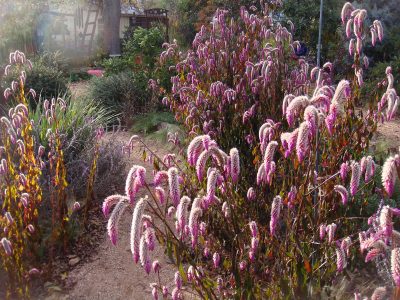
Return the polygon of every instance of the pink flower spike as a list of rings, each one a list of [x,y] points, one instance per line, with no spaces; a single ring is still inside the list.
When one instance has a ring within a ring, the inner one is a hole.
[[[389,157],[385,162],[382,169],[382,183],[389,197],[391,197],[394,191],[394,188],[397,176],[396,161],[394,157]]]
[[[309,150],[310,144],[309,146],[310,129],[310,125],[306,122],[302,122],[299,128],[299,133],[297,138],[296,149],[297,154],[299,162],[302,162],[306,155]]]
[[[281,206],[282,202],[282,198],[280,196],[276,196],[273,201],[271,208],[271,213],[270,228],[270,232],[272,236],[273,234],[274,236],[276,227],[280,214]]]
[[[170,196],[172,200],[175,207],[179,204],[180,198],[180,192],[178,171],[175,167],[168,169],[168,179],[170,194]]]
[[[156,261],[153,261],[152,266],[152,270],[153,268],[154,273],[158,273],[159,272],[161,268],[160,264],[158,260],[154,260]]]
[[[79,202],[75,202],[73,205],[73,210],[72,208],[73,212],[74,212],[78,211],[80,208],[81,207]]]
[[[180,274],[177,270],[177,272],[175,272],[174,278],[175,284],[178,289],[181,289],[182,287],[182,279]]]
[[[255,191],[253,187],[250,187],[247,192],[247,198],[250,202],[251,201],[255,200],[256,196],[256,195]]]
[[[343,182],[346,180],[347,174],[349,170],[349,167],[348,162],[344,162],[346,163],[342,163],[340,170],[340,175]]]
[[[120,199],[116,206],[115,207],[108,221],[107,230],[108,228],[108,234],[111,241],[113,245],[116,245],[118,232],[118,225],[123,213],[124,213],[125,209],[129,206],[129,202],[125,199]]]
[[[325,224],[321,224],[319,228],[319,233],[321,242],[324,238],[326,233],[326,226]]]
[[[117,195],[112,195],[107,197],[103,202],[102,209],[104,215],[107,219],[109,216],[110,210],[112,206],[116,205],[120,200],[120,199],[124,199],[128,200],[128,198],[121,195],[115,194]]]
[[[5,252],[7,256],[10,256],[12,253],[12,248],[11,243],[7,238],[3,237],[0,242],[2,245]]]
[[[347,190],[344,186],[340,185],[335,185],[334,188],[334,190],[340,194],[342,200],[342,204],[345,205],[347,204],[348,198],[348,194]]]
[[[232,148],[230,151],[230,158],[231,163],[230,170],[232,180],[235,184],[238,180],[240,171],[240,162],[239,153],[237,149],[236,148]]]
[[[392,276],[396,286],[399,287],[400,287],[400,248],[396,248],[391,251],[391,270]]]
[[[352,177],[351,175],[350,186],[350,194],[353,196],[357,193],[361,177],[361,168],[359,163],[354,161],[353,161],[351,165]]]
[[[218,252],[215,252],[213,255],[213,260],[214,268],[218,268],[220,263],[220,256]]]
[[[251,221],[249,224],[250,229],[252,237],[256,237],[258,233],[258,229],[257,225],[255,221]]]
[[[341,273],[346,266],[346,257],[344,251],[340,248],[336,248],[336,259],[337,271]]]
[[[145,198],[141,198],[137,203],[133,212],[132,223],[131,222],[130,242],[130,246],[134,261],[135,261],[136,264],[139,260],[140,244],[142,227],[141,225],[142,217],[144,213],[147,203],[147,195]]]

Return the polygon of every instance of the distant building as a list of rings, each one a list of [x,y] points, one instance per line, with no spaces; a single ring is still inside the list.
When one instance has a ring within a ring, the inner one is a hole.
[[[67,4],[63,5],[51,6],[45,7],[38,19],[35,38],[38,51],[48,50],[52,51],[60,49],[68,53],[69,51],[78,54],[89,56],[101,47],[102,43],[103,22],[102,9],[100,5],[92,3],[85,6],[77,5],[72,6]],[[132,5],[121,5],[121,12],[119,36],[122,39],[126,30],[130,27],[138,27],[149,28],[156,23],[160,23],[165,25],[167,34],[166,39],[168,39],[168,11],[163,9],[157,9],[141,10]]]

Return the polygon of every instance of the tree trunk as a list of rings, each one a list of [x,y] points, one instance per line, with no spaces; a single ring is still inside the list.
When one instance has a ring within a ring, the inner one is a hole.
[[[117,55],[121,54],[119,33],[121,12],[121,5],[120,0],[103,0],[103,7],[104,29],[104,36],[105,48],[110,55]]]

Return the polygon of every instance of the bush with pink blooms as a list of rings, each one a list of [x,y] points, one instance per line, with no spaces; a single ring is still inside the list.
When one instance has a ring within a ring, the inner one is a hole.
[[[354,106],[360,97],[368,61],[362,53],[365,43],[381,41],[383,34],[379,20],[367,25],[367,12],[346,3],[341,14],[350,46],[349,53],[354,59],[354,76],[333,83],[334,66],[327,61],[322,68],[311,67],[304,59],[295,59],[294,50],[300,43],[293,41],[290,31],[273,20],[267,6],[258,14],[252,14],[243,8],[236,18],[229,17],[229,12],[218,9],[210,26],[201,28],[193,43],[193,48],[182,57],[175,43],[166,45],[167,49],[161,55],[161,62],[174,58],[180,61],[172,67],[178,74],[170,79],[173,84],[171,94],[162,99],[187,129],[189,140],[187,151],[181,151],[186,163],[182,164],[174,153],[159,158],[135,135],[125,148],[140,147],[151,154],[155,169],[153,181],[146,180],[146,168],[134,165],[127,176],[125,194],[108,196],[103,203],[103,211],[108,220],[108,233],[112,242],[117,243],[119,221],[125,211],[132,209],[131,249],[134,262],[140,263],[146,272],[157,272],[163,267],[152,254],[154,247],[163,247],[177,266],[174,285],[160,281],[151,284],[154,299],[170,297],[180,299],[188,292],[197,292],[200,297],[214,299],[248,298],[321,297],[322,288],[352,264],[359,263],[360,254],[352,241],[369,217],[365,212],[365,203],[372,197],[381,197],[383,203],[392,196],[400,162],[398,156],[387,159],[382,172],[382,189],[376,186],[376,162],[368,153],[370,141],[379,123],[389,121],[395,116],[399,99],[393,85],[393,75],[390,66],[382,76],[387,85],[379,101],[372,101],[366,114]],[[391,219],[379,222],[384,230],[369,231],[366,237],[375,236],[388,246],[393,248],[391,237],[393,233]],[[393,249],[392,263],[393,286],[399,284],[400,268],[398,250]],[[385,210],[389,216],[393,210],[381,204],[379,215]],[[170,141],[180,146],[180,142],[171,137]],[[147,197],[137,199],[142,190]]]

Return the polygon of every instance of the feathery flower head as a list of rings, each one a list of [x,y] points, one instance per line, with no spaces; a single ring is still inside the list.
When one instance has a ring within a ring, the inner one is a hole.
[[[73,210],[72,208],[73,212],[74,212],[78,211],[80,208],[81,207],[79,202],[75,202],[73,205]]]
[[[145,239],[147,246],[150,251],[153,251],[155,247],[155,232],[153,228],[148,226],[145,231],[144,234]]]
[[[172,300],[178,300],[182,299],[180,291],[178,287],[176,287],[172,290],[171,294]]]
[[[304,120],[308,122],[310,126],[310,129],[312,133],[315,133],[316,129],[318,125],[318,111],[315,106],[311,105],[307,106],[304,112]]]
[[[382,24],[379,20],[375,20],[373,23],[373,26],[375,30],[377,33],[378,38],[381,43],[383,39],[383,28]]]
[[[370,155],[366,159],[366,163],[365,178],[365,182],[369,182],[373,177],[375,172],[375,163]]]
[[[258,247],[259,243],[259,239],[258,238],[253,236],[251,239],[251,248],[254,252]]]
[[[346,259],[345,252],[340,248],[336,248],[336,260],[337,270],[338,272],[342,272],[344,268],[345,268],[347,263],[346,264]]]
[[[343,182],[345,181],[349,170],[349,166],[348,162],[345,162],[341,164],[340,172],[340,176]]]
[[[182,288],[182,279],[180,274],[177,270],[177,272],[175,272],[174,277],[174,281],[177,288],[180,289]]]
[[[297,138],[296,149],[297,154],[299,162],[302,162],[306,155],[308,151],[310,146],[309,143],[310,129],[311,131],[310,125],[306,122],[302,122],[299,128],[299,133]]]
[[[375,289],[371,297],[371,300],[382,300],[386,299],[386,296],[387,292],[386,287],[379,287]]]
[[[5,212],[4,216],[7,220],[7,225],[9,226],[13,224],[14,222],[14,220],[10,212]]]
[[[334,241],[335,234],[337,226],[335,223],[332,223],[328,225],[327,224],[326,231],[328,235],[328,242],[331,243]]]
[[[191,235],[192,243],[192,247],[194,248],[197,243],[198,233],[198,226],[199,228],[198,221],[199,217],[201,217],[202,213],[202,209],[198,207],[192,205],[192,208],[189,217],[189,224],[188,224]]]
[[[218,252],[215,252],[213,255],[213,260],[214,268],[218,268],[220,263],[220,256]]]
[[[347,190],[344,186],[340,185],[335,185],[334,188],[334,190],[340,194],[342,200],[342,204],[345,205],[347,204],[348,198],[348,194]]]
[[[233,182],[237,182],[238,178],[239,178],[240,168],[240,162],[239,153],[237,149],[236,148],[232,148],[230,151],[230,163],[231,161],[230,170],[231,177]]]
[[[195,166],[198,157],[203,150],[204,148],[203,140],[210,140],[211,138],[207,135],[202,135],[194,138],[190,143],[187,149],[187,155],[188,161],[191,166]]]
[[[255,200],[256,196],[256,195],[255,191],[253,187],[250,187],[247,192],[247,198],[250,202],[251,201]]]
[[[224,202],[222,205],[222,211],[226,219],[227,218],[230,216],[230,208],[227,202]]]
[[[273,200],[271,208],[271,212],[270,229],[271,235],[274,235],[275,233],[276,226],[280,215],[280,212],[282,203],[282,199],[280,196],[276,196]]]
[[[265,173],[268,174],[271,167],[271,163],[273,160],[274,155],[278,144],[276,141],[270,141],[267,146],[265,152],[264,157]]]
[[[382,183],[389,197],[391,197],[394,191],[394,188],[397,176],[396,161],[394,157],[389,157],[385,162],[382,169]]]
[[[129,206],[129,203],[127,199],[121,198],[118,202],[113,210],[109,219],[108,222],[107,228],[109,237],[114,246],[115,245],[116,245],[118,233],[118,225],[123,213],[124,213],[125,209]]]
[[[258,169],[256,181],[257,183],[257,185],[259,185],[266,179],[265,164],[266,163],[262,163]]]
[[[137,203],[133,212],[131,228],[130,239],[130,246],[131,250],[135,263],[137,263],[139,259],[139,247],[141,236],[141,232],[142,228],[141,223],[142,219],[147,203],[148,200],[147,195],[145,198],[141,198]]]
[[[391,236],[393,230],[392,215],[392,211],[388,205],[382,207],[379,217],[379,224],[381,228],[387,236]]]
[[[347,237],[343,239],[341,243],[340,247],[347,255],[348,257],[350,253],[350,247],[352,242],[350,237]]]
[[[117,204],[120,200],[120,199],[124,199],[129,200],[128,197],[127,197],[117,194],[109,196],[103,201],[102,207],[102,211],[105,217],[108,218],[109,216],[110,211],[111,207]]]
[[[4,250],[7,256],[10,256],[12,253],[12,248],[11,243],[7,238],[3,237],[0,242],[3,247]]]
[[[161,266],[158,260],[154,260],[156,261],[153,261],[152,266],[153,271],[156,273],[158,273],[160,271],[161,267]]]
[[[400,248],[393,248],[391,252],[391,273],[396,286],[399,287],[400,285]]]
[[[257,225],[255,221],[251,221],[249,224],[250,229],[252,237],[256,237],[258,233],[258,229]]]
[[[145,236],[143,234],[142,237],[140,239],[139,252],[140,262],[142,266],[145,270],[147,274],[149,274],[151,270],[151,265],[150,260],[148,254],[148,246],[145,240]]]
[[[341,13],[341,17],[343,25],[344,24],[346,20],[350,15],[351,13],[354,9],[353,5],[349,2],[346,2],[343,7]]]
[[[176,213],[176,217],[178,221],[179,228],[178,232],[183,236],[187,218],[187,212],[188,214],[187,208],[190,202],[190,198],[186,196],[183,196],[180,200],[180,201],[177,207]]]
[[[152,295],[154,300],[158,300],[158,291],[156,286],[153,286],[152,289]]]
[[[155,175],[153,181],[155,185],[159,185],[164,181],[168,181],[168,172],[163,170],[162,171],[158,171]]]
[[[380,254],[382,254],[382,250],[378,248],[373,248],[367,252],[365,259],[365,263],[366,263],[373,260]]]
[[[319,229],[320,240],[323,240],[325,236],[326,232],[326,226],[325,224],[321,224],[319,228]]]
[[[350,190],[350,194],[353,196],[357,193],[361,177],[361,168],[359,163],[354,161],[351,164],[351,171]]]
[[[166,195],[165,191],[162,187],[158,186],[155,189],[155,195],[158,200],[161,203],[159,204],[163,204],[165,203]]]
[[[168,170],[168,179],[170,194],[170,196],[173,202],[174,206],[176,206],[179,204],[180,198],[180,192],[178,170],[174,167],[173,167]]]
[[[300,110],[304,108],[309,104],[309,100],[307,96],[297,96],[290,102],[287,108],[286,113],[286,118],[289,125],[289,126],[293,126],[294,120],[294,118],[300,114]]]
[[[215,198],[215,194],[216,190],[217,180],[219,176],[219,172],[214,168],[209,168],[207,178],[207,193],[206,200],[209,206],[213,202]]]

